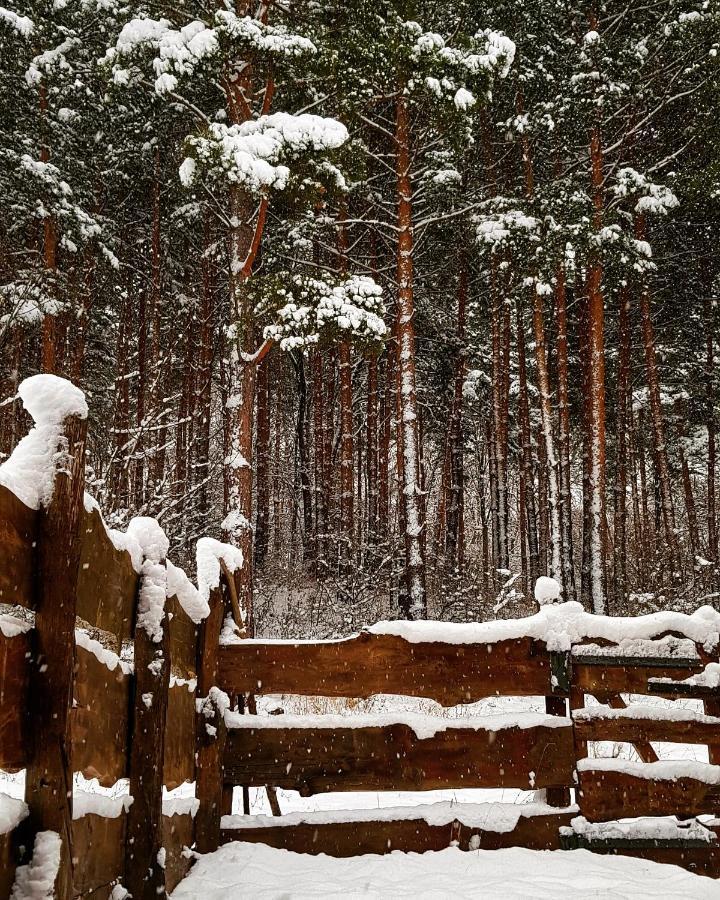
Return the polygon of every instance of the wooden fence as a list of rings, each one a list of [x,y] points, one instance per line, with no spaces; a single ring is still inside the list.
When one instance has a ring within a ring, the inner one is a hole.
[[[206,642],[218,643],[223,610],[230,607],[229,573],[226,568],[209,596],[210,616],[200,623],[193,621],[176,595],[167,597],[159,641],[137,624],[141,598],[149,580],[166,580],[169,562],[141,559],[114,541],[96,508],[86,507],[83,489],[84,421],[75,418],[66,423],[71,465],[57,471],[52,504],[37,511],[26,506],[8,488],[0,485],[0,602],[14,608],[0,616],[0,768],[10,773],[26,770],[26,812],[18,826],[0,836],[0,898],[9,897],[17,866],[30,863],[36,834],[51,831],[62,836],[62,856],[55,888],[56,897],[107,897],[119,881],[136,897],[155,897],[174,887],[192,862],[187,848],[194,847],[208,815],[203,796],[210,768],[213,780],[219,771],[204,714],[199,738],[196,697],[207,696],[215,680],[204,663]],[[72,790],[77,772],[109,788],[128,778],[131,803]],[[162,791],[197,782],[196,799],[163,801]]]
[[[98,511],[83,503],[83,423],[73,419],[67,426],[71,463],[57,473],[52,504],[35,512],[0,484],[0,601],[23,609],[0,620],[0,769],[26,772],[27,815],[0,837],[0,897],[9,896],[17,865],[31,865],[35,836],[52,831],[60,836],[62,852],[55,895],[106,898],[120,881],[135,897],[155,897],[174,887],[191,865],[193,852],[206,852],[229,840],[259,841],[297,851],[345,856],[365,852],[439,849],[454,841],[463,848],[517,846],[552,849],[576,847],[644,856],[720,876],[719,827],[679,824],[672,833],[633,829],[612,833],[595,824],[632,816],[720,814],[720,690],[698,676],[718,657],[710,638],[681,626],[690,616],[650,635],[639,658],[600,636],[556,653],[542,640],[525,635],[491,639],[469,626],[459,637],[376,629],[343,641],[285,642],[251,640],[221,645],[223,621],[238,610],[233,578],[219,551],[218,576],[208,594],[209,613],[199,622],[177,595],[167,598],[160,634],[142,627],[145,592],[165,583],[170,565],[157,555],[139,560],[110,536]],[[483,816],[443,808],[280,817],[230,817],[234,786],[289,787],[305,795],[330,791],[505,787],[546,791],[545,800]],[[545,696],[545,712],[500,719],[418,719],[400,715],[349,718],[242,715],[260,694],[364,698],[380,693],[430,698],[447,707],[497,696]],[[652,744],[661,741],[708,745],[709,763],[659,762]],[[700,698],[706,713],[625,705],[628,693]],[[100,800],[72,790],[76,772],[110,787],[127,778],[132,802]],[[642,762],[589,758],[587,744],[596,741],[632,742]],[[195,782],[195,798],[164,806],[163,791]],[[601,703],[584,707],[588,695]],[[668,635],[678,646],[668,653]]]

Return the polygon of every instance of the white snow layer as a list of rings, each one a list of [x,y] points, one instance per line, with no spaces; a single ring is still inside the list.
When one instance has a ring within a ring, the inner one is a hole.
[[[678,760],[662,760],[650,763],[634,762],[621,758],[599,757],[582,759],[577,762],[577,771],[582,772],[593,773],[614,772],[655,781],[675,781],[686,778],[698,780],[706,784],[716,785],[720,783],[720,765],[714,765],[686,759]]]
[[[18,444],[8,459],[0,467],[0,483],[13,492],[23,503],[34,509],[47,506],[52,498],[56,470],[67,463],[67,443],[63,431],[64,420],[72,416],[87,417],[88,409],[83,392],[65,379],[49,374],[40,374],[26,379],[19,385],[18,394],[25,408],[35,423],[33,428]]]
[[[514,728],[525,729],[539,727],[569,727],[573,724],[569,718],[530,712],[523,712],[451,719],[445,717],[408,713],[365,714],[345,716],[341,715],[245,715],[228,711],[225,715],[225,722],[228,728],[239,729],[331,729],[383,727],[394,725],[405,725],[412,729],[417,739],[422,740],[431,738],[441,731],[461,728],[479,731],[495,732]]]
[[[614,617],[592,614],[585,611],[579,602],[544,605],[537,614],[523,618],[464,624],[424,621],[390,621],[377,623],[369,628],[370,633],[396,635],[412,643],[437,642],[460,644],[471,643],[489,644],[528,637],[545,642],[550,650],[567,651],[574,644],[587,640],[601,639],[618,643],[625,639],[651,640],[668,632],[675,632],[701,644],[710,652],[720,643],[720,612],[709,606],[703,606],[690,615],[682,613],[666,611],[635,617]]]
[[[576,806],[561,809],[542,803],[461,803],[447,801],[415,806],[393,807],[373,809],[321,810],[289,813],[279,817],[262,815],[222,816],[221,827],[241,830],[245,828],[291,826],[303,824],[320,825],[350,822],[421,820],[432,826],[445,826],[457,821],[468,827],[499,833],[508,833],[514,830],[521,818],[576,812]]]
[[[536,600],[541,606],[549,603],[553,603],[560,598],[561,590],[561,586],[554,578],[546,576],[540,576],[536,581],[534,591],[534,595]]]
[[[173,892],[173,900],[237,900],[244,897],[265,900],[288,897],[298,900],[365,897],[422,900],[474,900],[501,897],[505,900],[575,900],[592,897],[608,897],[614,900],[663,900],[680,897],[707,900],[720,899],[720,886],[716,881],[692,874],[680,868],[622,856],[604,856],[585,851],[536,851],[519,848],[465,852],[453,847],[423,854],[395,852],[383,856],[365,855],[345,859],[297,854],[263,845],[235,842],[197,860],[189,875]]]
[[[36,835],[31,863],[17,868],[11,900],[52,900],[54,893],[54,886],[61,860],[61,841],[59,835],[53,831],[43,831]]]
[[[6,834],[14,829],[27,816],[29,811],[28,806],[23,800],[11,797],[4,793],[0,793],[0,835]]]
[[[202,538],[197,543],[196,552],[198,589],[201,601],[207,607],[211,591],[219,586],[221,575],[221,560],[230,574],[243,568],[243,555],[240,549],[211,538]]]

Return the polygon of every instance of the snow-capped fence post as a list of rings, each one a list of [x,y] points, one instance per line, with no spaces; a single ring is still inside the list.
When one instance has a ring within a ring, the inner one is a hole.
[[[196,769],[196,795],[200,805],[195,819],[195,834],[197,850],[202,853],[217,850],[220,840],[220,821],[222,813],[224,770],[223,762],[225,739],[224,709],[229,703],[227,696],[217,689],[220,637],[227,607],[224,591],[224,576],[220,576],[218,585],[210,590],[209,599],[210,613],[201,624],[199,631],[197,668],[198,684],[198,705]]]
[[[156,898],[165,894],[165,881],[162,808],[165,742],[170,675],[169,635],[165,613],[167,590],[167,571],[165,559],[168,551],[168,540],[159,525],[153,519],[137,518],[130,523],[127,533],[138,539],[143,551],[144,559],[138,586],[134,640],[134,690],[133,694],[129,770],[132,803],[128,811],[125,860],[125,885],[134,898]]]
[[[570,651],[550,651],[551,691],[545,698],[545,709],[547,714],[562,717],[568,716],[567,699],[571,694],[572,684],[571,668],[572,659]],[[561,585],[553,578],[542,576],[537,579],[534,592],[536,601],[540,607],[561,602]],[[549,806],[564,808],[570,805],[570,786],[558,786],[546,788],[546,799]]]
[[[26,795],[29,811],[29,826],[32,833],[55,832],[60,836],[60,851],[53,896],[62,900],[73,895],[72,813],[73,781],[70,724],[69,720],[73,697],[76,599],[80,559],[80,526],[83,507],[85,446],[87,431],[87,410],[81,393],[66,382],[57,391],[56,401],[69,400],[65,407],[57,406],[52,425],[57,429],[48,436],[48,448],[54,468],[50,495],[43,498],[38,520],[35,573],[35,627],[32,632],[32,660],[28,709],[30,756],[27,768]],[[45,401],[39,390],[32,398],[37,409],[23,396],[26,406],[36,420],[36,431],[44,425],[41,410]],[[61,396],[64,385],[71,389],[68,396]],[[62,408],[70,413],[64,418],[58,418]],[[44,380],[53,376],[35,376]]]

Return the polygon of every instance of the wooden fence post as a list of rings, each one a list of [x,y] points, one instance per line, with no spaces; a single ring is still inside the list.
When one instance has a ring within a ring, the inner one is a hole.
[[[572,683],[572,657],[570,651],[564,652],[550,651],[551,673],[551,690],[554,694],[546,696],[545,701],[546,714],[564,717],[569,714],[567,696],[571,695]],[[565,787],[550,787],[546,789],[546,798],[548,805],[563,808],[569,806],[571,797],[569,785]]]
[[[126,839],[125,885],[134,898],[149,900],[165,895],[165,874],[163,852],[163,827],[162,810],[165,736],[170,676],[168,624],[164,611],[167,588],[167,573],[165,561],[145,559],[138,585],[138,600],[134,641],[134,683],[130,754],[130,790],[133,800],[128,812]],[[159,622],[147,623],[146,614],[153,604],[162,604],[163,612]]]
[[[52,500],[39,514],[35,583],[35,629],[31,632],[32,660],[29,691],[29,733],[31,753],[26,782],[26,798],[29,808],[29,827],[34,835],[47,831],[57,832],[61,842],[60,862],[55,883],[55,897],[61,900],[72,897],[73,888],[72,815],[73,793],[73,777],[69,727],[69,715],[73,699],[76,600],[80,557],[80,529],[84,492],[84,463],[87,420],[77,415],[65,420],[63,432],[67,442],[66,459],[57,465]]]
[[[213,687],[217,692],[219,643],[226,607],[221,579],[220,586],[211,590],[209,600],[210,612],[199,628],[197,672],[198,678],[198,698],[202,706],[198,713],[197,727],[196,788],[199,807],[195,820],[196,845],[199,852],[204,853],[215,851],[219,845],[223,797],[225,728],[222,704],[218,705],[219,692],[213,696]]]

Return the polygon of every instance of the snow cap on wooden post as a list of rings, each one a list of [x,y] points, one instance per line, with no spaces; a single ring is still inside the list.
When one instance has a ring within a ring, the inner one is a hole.
[[[132,896],[146,900],[165,894],[165,884],[162,807],[166,726],[170,678],[169,633],[164,627],[168,582],[166,558],[169,547],[168,539],[157,521],[148,517],[135,517],[128,525],[127,534],[141,546],[143,557],[138,593],[134,643],[134,689],[129,771],[130,792],[134,799],[128,812],[126,838],[125,883]]]
[[[34,509],[49,506],[54,494],[56,472],[70,470],[68,454],[70,450],[64,422],[75,417],[84,421],[89,413],[84,393],[68,380],[51,374],[39,374],[26,379],[19,385],[18,396],[35,423],[30,431],[18,444],[8,459],[0,467],[0,483],[13,492],[23,503]]]
[[[558,581],[551,577],[545,576],[540,576],[536,581],[534,591],[535,599],[540,607],[542,606],[559,602],[562,589]]]

